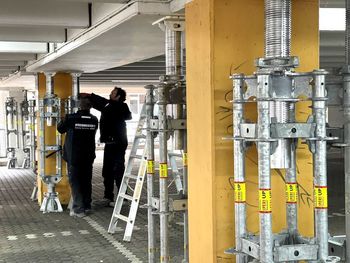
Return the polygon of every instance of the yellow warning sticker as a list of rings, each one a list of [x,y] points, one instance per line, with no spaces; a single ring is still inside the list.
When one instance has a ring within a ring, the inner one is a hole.
[[[271,207],[271,189],[259,189],[259,212],[262,213],[270,213],[272,212]]]
[[[327,186],[314,186],[314,205],[316,209],[327,209],[328,207],[328,199]]]
[[[234,185],[234,197],[235,203],[242,203],[246,202],[246,186],[245,182],[235,182]]]
[[[182,157],[183,159],[183,166],[188,166],[188,154],[187,153],[183,153]]]
[[[32,131],[34,131],[34,125],[33,124],[29,124],[29,129]]]
[[[298,188],[297,183],[286,183],[285,187],[286,191],[286,202],[292,204],[293,204],[297,203],[298,195]]]
[[[147,174],[154,174],[154,161],[152,160],[148,160],[147,163]]]
[[[39,132],[39,137],[42,137],[43,135],[43,131],[41,129]]]
[[[160,178],[167,178],[168,176],[168,170],[167,163],[160,163],[159,166],[159,174]]]

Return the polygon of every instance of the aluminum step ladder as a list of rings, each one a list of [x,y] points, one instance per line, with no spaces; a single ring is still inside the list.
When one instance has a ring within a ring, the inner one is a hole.
[[[136,131],[136,132],[132,147],[119,191],[115,204],[108,230],[109,233],[115,233],[117,226],[119,220],[126,222],[126,226],[123,241],[130,241],[138,209],[140,199],[147,166],[147,160],[145,159],[146,147],[146,136],[142,132],[144,126],[146,122],[146,109],[144,104],[142,108]],[[125,206],[124,201],[131,202],[129,212],[128,210],[128,215],[121,214],[122,207]],[[138,174],[132,174],[132,169],[138,163]],[[140,147],[142,150],[142,155],[137,155],[137,151]],[[132,195],[128,194],[128,190],[133,193]],[[133,185],[129,184],[133,182]],[[137,163],[136,160],[140,161]]]

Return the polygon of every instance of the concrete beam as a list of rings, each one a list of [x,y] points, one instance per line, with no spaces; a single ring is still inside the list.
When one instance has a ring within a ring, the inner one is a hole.
[[[0,32],[1,40],[3,41],[38,42],[42,42],[46,43],[49,42],[58,43],[66,41],[66,33],[64,28],[60,27],[54,28],[56,27],[6,27],[0,26]]]
[[[10,42],[0,41],[0,53],[28,53],[32,54],[43,53],[47,53],[48,51],[48,47],[46,43],[28,42]]]

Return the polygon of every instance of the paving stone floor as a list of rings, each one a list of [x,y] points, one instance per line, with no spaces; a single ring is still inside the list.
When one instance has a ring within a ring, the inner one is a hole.
[[[54,213],[44,214],[39,211],[38,204],[30,200],[30,196],[33,189],[34,175],[28,170],[17,169],[9,170],[4,167],[0,167],[0,262],[12,263],[16,262],[20,263],[27,262],[35,263],[54,262],[147,262],[147,209],[139,208],[134,234],[130,243],[122,241],[124,224],[117,228],[117,233],[112,236],[106,232],[113,208],[95,207],[93,214],[82,219],[70,217],[67,209],[62,213]],[[336,154],[328,157],[329,189],[329,230],[332,235],[344,234],[344,220],[345,222],[344,201],[343,160]],[[171,262],[181,262],[183,252],[182,248],[183,230],[181,223],[181,215],[177,214],[170,223],[170,246]],[[103,197],[103,187],[101,175],[102,161],[102,154],[100,150],[94,166],[93,187],[93,199],[99,199]],[[146,192],[144,192],[140,203],[145,204]]]
[[[12,263],[16,262],[20,263],[27,262],[37,263],[46,262],[119,262],[147,262],[147,209],[140,208],[136,221],[135,228],[131,242],[122,242],[124,225],[120,224],[115,235],[108,234],[107,230],[113,209],[106,207],[95,207],[93,214],[84,218],[74,218],[69,216],[69,210],[59,213],[50,213],[44,214],[40,212],[37,202],[30,201],[30,196],[33,189],[34,176],[29,170],[15,169],[9,170],[4,167],[0,167],[0,262]],[[181,262],[183,251],[182,247],[183,229],[181,222],[182,215],[176,215],[170,224],[170,246],[171,262]],[[93,185],[93,200],[103,198],[103,187],[101,175],[102,163],[102,152],[98,152],[94,166]],[[146,192],[144,190],[140,204],[145,204]]]

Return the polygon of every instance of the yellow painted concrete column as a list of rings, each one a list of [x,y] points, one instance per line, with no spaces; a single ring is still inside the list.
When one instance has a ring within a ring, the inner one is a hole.
[[[72,76],[68,73],[57,73],[54,77],[54,92],[62,101],[66,99],[71,95],[72,87]],[[66,171],[66,165],[65,161],[62,161],[62,180],[57,184],[56,189],[59,198],[62,205],[68,205],[70,198],[70,188]],[[55,145],[56,126],[52,126],[50,127],[46,126],[45,131],[45,142],[50,145]],[[38,94],[40,100],[44,97],[46,90],[46,76],[41,72],[38,76]],[[55,155],[53,155],[45,160],[46,172],[48,174],[54,174],[56,173],[55,169],[56,165]],[[38,189],[38,200],[40,205],[43,198],[43,194],[47,191],[45,184],[41,180],[39,175],[37,179]],[[62,136],[62,144],[64,141],[64,136]],[[64,113],[64,109],[62,106],[62,114]],[[38,145],[37,149],[40,149],[40,145]],[[38,165],[40,165],[40,160],[38,160]],[[38,171],[40,171],[40,167],[38,167]],[[40,153],[37,157],[40,158]]]
[[[194,0],[186,6],[186,30],[188,133],[189,173],[189,224],[190,246],[190,262],[233,262],[233,257],[224,254],[224,250],[234,245],[233,191],[228,179],[233,176],[232,142],[221,138],[232,135],[232,116],[225,108],[232,108],[230,103],[232,86],[228,76],[232,73],[252,74],[255,70],[254,63],[255,58],[264,56],[264,0]],[[301,65],[298,71],[310,71],[318,67],[318,0],[292,0],[292,55],[300,57]],[[297,170],[301,196],[299,200],[299,225],[303,235],[313,235],[312,178],[312,157],[306,145],[300,145],[297,154],[298,161]],[[255,146],[249,148],[246,160],[248,217],[247,215],[248,231],[254,233],[258,232],[258,222],[257,155]],[[284,181],[284,172],[272,171],[272,187],[273,231],[277,232],[286,227]],[[309,103],[297,105],[297,121],[305,120],[310,113]],[[256,105],[251,104],[245,108],[246,119],[256,122]]]

